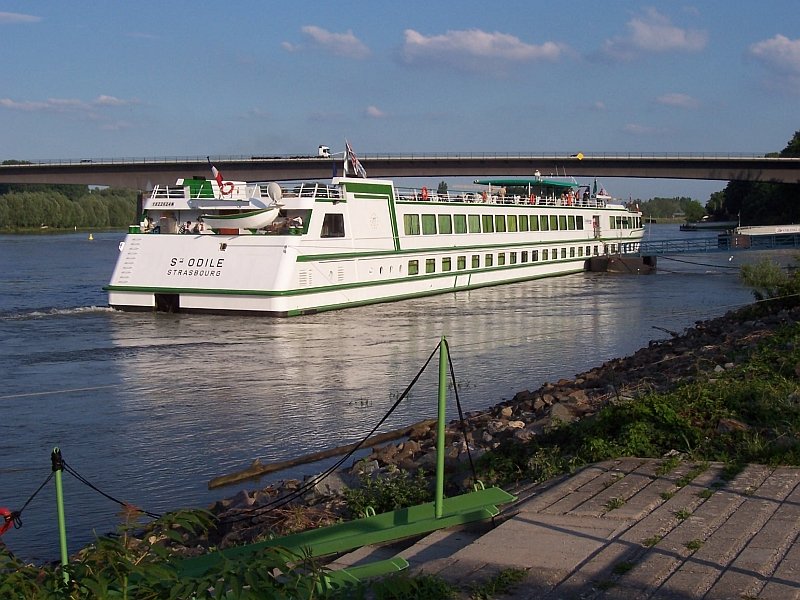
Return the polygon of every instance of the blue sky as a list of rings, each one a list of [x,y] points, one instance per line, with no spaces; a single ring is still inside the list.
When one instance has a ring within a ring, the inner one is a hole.
[[[653,152],[762,153],[781,150],[800,125],[800,14],[796,0],[674,2],[595,1],[549,2],[522,1],[284,2],[242,1],[226,3],[142,0],[135,2],[0,2],[0,160],[228,155],[307,154],[323,143],[341,151],[346,136],[358,153],[445,152]],[[689,195],[703,202],[725,183],[658,180],[615,180],[611,191],[622,197]]]

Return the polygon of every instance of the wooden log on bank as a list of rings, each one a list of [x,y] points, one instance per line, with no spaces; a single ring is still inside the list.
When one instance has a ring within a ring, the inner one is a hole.
[[[207,489],[213,489],[260,477],[266,474],[275,472],[289,468],[322,460],[347,453],[359,447],[364,448],[372,447],[386,442],[409,436],[416,430],[421,428],[428,429],[437,423],[436,419],[422,421],[410,426],[397,430],[376,435],[362,443],[352,443],[291,459],[263,465],[258,458],[248,468],[229,474],[216,477],[209,481]]]

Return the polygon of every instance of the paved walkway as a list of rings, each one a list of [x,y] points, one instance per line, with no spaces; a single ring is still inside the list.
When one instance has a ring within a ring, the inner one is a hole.
[[[518,490],[520,500],[501,514],[496,526],[437,531],[398,553],[408,559],[412,573],[435,573],[462,586],[471,580],[485,580],[493,574],[507,568],[527,569],[526,579],[503,598],[638,598],[673,599],[800,598],[800,468],[749,465],[727,481],[723,476],[723,464],[682,462],[670,469],[664,460],[628,459],[603,462],[583,469],[572,476],[543,487]],[[343,562],[353,562],[375,550],[361,549]]]

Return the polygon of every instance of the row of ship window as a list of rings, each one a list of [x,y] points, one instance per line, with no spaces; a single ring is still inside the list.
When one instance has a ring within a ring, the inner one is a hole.
[[[471,268],[475,269],[483,267],[500,266],[542,261],[557,260],[560,254],[561,259],[589,256],[599,254],[599,245],[592,246],[576,246],[558,248],[541,250],[501,252],[496,254],[490,253],[483,255],[483,266],[481,262],[481,254],[471,254]],[[453,257],[443,257],[439,259],[433,258],[425,259],[425,273],[437,273],[437,260],[440,261],[440,271],[445,272],[453,270]],[[420,273],[420,260],[411,258],[408,262],[407,275],[416,275]],[[457,270],[467,270],[467,255],[460,255],[455,258],[455,266]]]
[[[513,215],[437,214],[405,214],[404,219],[404,235],[421,235],[509,232],[584,230],[583,215]],[[610,229],[632,229],[641,227],[641,218],[634,216],[620,216],[610,215],[609,220]]]

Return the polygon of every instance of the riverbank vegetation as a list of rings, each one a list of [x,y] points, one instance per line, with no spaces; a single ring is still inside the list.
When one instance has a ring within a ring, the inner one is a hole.
[[[761,301],[696,327],[704,334],[677,336],[665,343],[653,343],[647,350],[647,367],[634,386],[621,387],[593,411],[569,421],[550,420],[550,425],[526,441],[516,438],[487,449],[476,462],[481,481],[512,487],[546,481],[597,461],[627,456],[664,458],[666,466],[683,459],[702,464],[711,460],[725,463],[731,476],[747,463],[800,465],[800,279],[796,271],[777,268],[767,260],[742,271],[742,276]],[[72,558],[69,569],[70,583],[65,585],[59,567],[27,565],[0,550],[0,597],[56,598],[66,590],[69,598],[250,598],[273,597],[296,598],[492,598],[492,581],[480,589],[462,590],[435,577],[402,576],[343,591],[325,587],[327,568],[313,559],[273,549],[260,554],[257,569],[227,560],[199,580],[181,580],[177,557],[215,549],[221,540],[214,515],[203,510],[170,514],[142,530],[132,509],[117,535],[104,537]],[[374,479],[357,491],[345,490],[343,503],[351,503],[349,514],[359,514],[367,504],[389,510],[428,499],[429,480],[402,470],[394,479]],[[631,363],[609,361],[606,372],[630,368]],[[277,520],[273,528],[259,535],[282,535]],[[679,359],[690,367],[677,372],[675,366]],[[551,387],[531,395],[543,398]]]
[[[80,185],[57,185],[1,184],[0,189],[0,232],[9,233],[48,229],[60,230],[118,228],[124,228],[136,221],[136,191],[118,188],[94,189]]]

